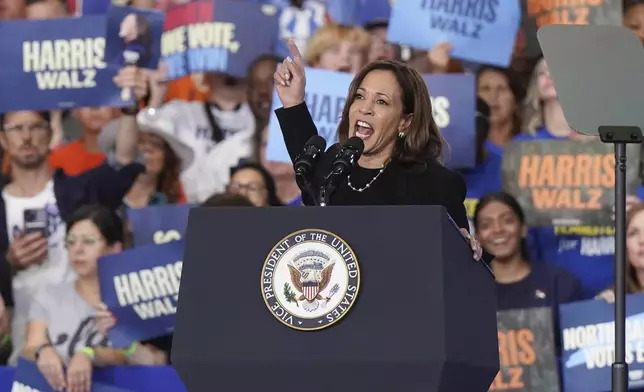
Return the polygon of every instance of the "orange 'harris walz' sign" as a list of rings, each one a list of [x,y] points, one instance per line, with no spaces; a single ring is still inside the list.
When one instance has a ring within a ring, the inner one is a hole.
[[[526,36],[526,41],[528,45],[528,53],[535,54],[540,52],[535,32],[541,27],[550,24],[602,25],[622,25],[623,16],[622,5],[622,0],[522,0],[522,29]]]
[[[528,392],[559,392],[559,379],[558,368],[555,353],[555,344],[551,308],[538,308],[509,310],[497,312],[497,321],[500,365],[500,369],[490,387],[489,392],[503,391]]]
[[[525,211],[528,224],[534,226],[567,225],[584,225],[597,226],[610,225],[612,221],[612,208],[614,204],[615,162],[613,146],[599,142],[557,141],[532,141],[511,143],[505,149],[503,161],[503,189],[516,197]],[[630,150],[627,175],[627,194],[636,194],[639,178],[639,155],[637,150]]]
[[[528,16],[535,19],[537,27],[539,27],[550,24],[575,24],[580,25],[595,24],[596,14],[605,7],[612,8],[613,0],[527,0],[527,7],[526,11]],[[621,10],[621,4],[614,2],[619,5]]]

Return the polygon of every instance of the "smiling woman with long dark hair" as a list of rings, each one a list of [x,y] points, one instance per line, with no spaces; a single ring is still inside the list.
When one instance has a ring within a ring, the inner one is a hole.
[[[528,232],[524,213],[515,197],[503,192],[493,192],[481,198],[474,212],[474,224],[477,238],[487,252],[496,255],[491,264],[496,279],[498,304],[498,310],[526,308],[544,306],[552,306],[581,299],[581,283],[573,274],[564,269],[545,262],[531,263],[526,240]]]
[[[337,190],[330,198],[331,205],[443,205],[468,238],[476,256],[480,257],[481,249],[477,242],[469,236],[464,204],[466,188],[463,178],[460,174],[445,167],[441,161],[443,153],[444,141],[432,116],[432,105],[427,87],[421,75],[403,63],[395,61],[377,61],[369,64],[358,73],[351,84],[338,129],[338,136],[341,143],[354,136],[360,138],[364,144],[364,151],[352,173],[340,183]],[[318,133],[305,102],[305,72],[302,58],[294,42],[288,41],[292,56],[283,61],[274,75],[277,91],[283,107],[276,111],[287,149],[292,160],[299,154],[310,137]],[[319,184],[323,175],[331,171],[333,157],[327,153],[318,166],[314,183]],[[310,197],[304,197],[305,205],[315,204]]]

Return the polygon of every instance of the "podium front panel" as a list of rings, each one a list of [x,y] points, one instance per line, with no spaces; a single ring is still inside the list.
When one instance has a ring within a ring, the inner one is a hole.
[[[473,260],[469,247],[448,218],[444,208],[427,206],[360,207],[254,208],[196,208],[190,211],[172,358],[183,379],[186,366],[191,368],[189,379],[184,381],[191,392],[196,386],[249,388],[261,386],[262,377],[285,377],[291,387],[275,384],[276,390],[322,390],[333,385],[333,380],[320,381],[310,386],[296,385],[319,373],[332,378],[337,376],[348,377],[373,391],[396,386],[414,390],[431,385],[438,389],[449,362],[471,364],[473,371],[491,372],[490,383],[496,373],[489,363],[498,365],[494,287],[493,280],[484,267]],[[345,241],[355,251],[360,270],[360,286],[357,300],[342,319],[330,327],[314,331],[302,331],[284,326],[267,308],[261,288],[263,266],[272,249],[285,237],[300,230],[321,230],[332,233]],[[480,350],[489,350],[493,346],[492,353],[480,355]]]

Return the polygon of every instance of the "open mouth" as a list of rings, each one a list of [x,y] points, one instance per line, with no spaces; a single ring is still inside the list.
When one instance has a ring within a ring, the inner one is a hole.
[[[372,126],[368,123],[364,121],[358,120],[355,125],[356,136],[363,140],[367,139],[368,138],[374,133]]]

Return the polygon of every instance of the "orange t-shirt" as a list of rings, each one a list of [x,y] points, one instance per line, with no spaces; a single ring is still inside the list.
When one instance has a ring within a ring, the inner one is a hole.
[[[167,101],[175,100],[196,101],[204,102],[208,99],[209,93],[200,92],[196,87],[190,75],[171,81],[168,86]]]
[[[94,168],[102,164],[106,158],[103,153],[89,153],[85,150],[81,141],[77,140],[57,148],[49,154],[49,165],[55,170],[60,168],[68,175],[72,176],[77,175]]]

